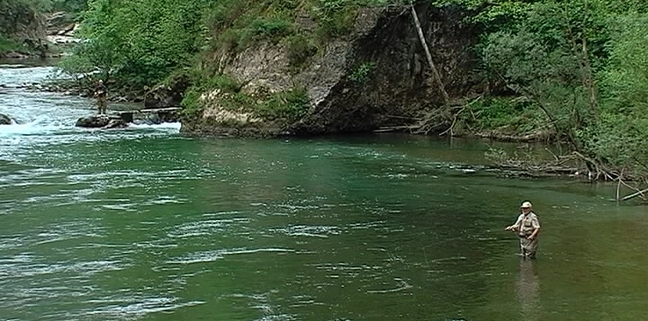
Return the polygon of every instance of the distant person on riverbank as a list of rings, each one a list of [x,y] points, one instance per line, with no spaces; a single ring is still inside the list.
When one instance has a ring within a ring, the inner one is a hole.
[[[504,230],[518,232],[520,248],[521,253],[524,257],[534,259],[536,256],[538,245],[538,240],[537,238],[540,228],[539,220],[536,214],[532,212],[532,205],[529,201],[525,201],[520,206],[521,213],[514,224],[506,227]]]
[[[104,114],[106,113],[107,103],[107,88],[103,81],[104,80],[99,79],[95,87],[94,95],[97,100],[98,113],[100,114]]]

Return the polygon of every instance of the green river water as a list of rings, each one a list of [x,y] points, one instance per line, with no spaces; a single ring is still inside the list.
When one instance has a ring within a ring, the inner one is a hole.
[[[178,134],[179,124],[135,125],[123,130],[106,131],[74,129],[75,119],[93,112],[91,100],[26,90],[17,85],[42,80],[52,69],[4,64],[0,68],[0,112],[15,118],[17,124],[0,126],[0,320],[470,320],[645,320],[648,297],[647,253],[648,210],[640,206],[610,202],[615,186],[568,180],[511,179],[487,168],[484,154],[490,143],[393,135],[264,140],[189,138]],[[517,254],[517,238],[503,228],[515,221],[520,201],[531,200],[542,225],[538,260],[525,262]]]

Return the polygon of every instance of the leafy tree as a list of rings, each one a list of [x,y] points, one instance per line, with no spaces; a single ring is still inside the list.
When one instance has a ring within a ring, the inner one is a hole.
[[[602,45],[595,30],[600,30],[599,26],[602,22],[597,12],[587,7],[583,1],[576,0],[559,4],[554,1],[539,2],[528,6],[525,16],[515,27],[489,34],[481,48],[481,53],[487,76],[494,82],[502,83],[517,94],[527,96],[545,114],[545,121],[552,125],[559,134],[564,134],[575,148],[581,148],[582,144],[574,131],[585,126],[596,118],[598,113],[597,95],[592,61],[598,61],[598,57],[592,54],[592,47],[597,48],[595,52],[601,52]]]
[[[89,9],[83,16],[84,22],[79,31],[81,36],[86,39],[76,48],[73,56],[63,61],[61,65],[64,71],[72,73],[89,73],[94,71],[98,71],[102,73],[105,80],[109,79],[112,72],[119,69],[124,64],[122,53],[125,41],[125,25],[118,22],[121,0],[112,1],[110,0],[96,0],[89,3]]]
[[[516,97],[523,96],[544,115],[536,125],[537,130],[543,128],[543,123],[552,126],[559,136],[566,137],[574,149],[582,153],[593,170],[604,168],[607,176],[613,178],[627,176],[648,177],[648,144],[646,138],[648,134],[648,47],[645,35],[648,34],[648,1],[580,0],[549,0],[527,1],[494,0],[490,1],[472,0],[440,0],[435,2],[444,5],[461,5],[476,12],[471,22],[481,24],[486,32],[478,48],[485,76],[495,88],[505,88]],[[493,115],[485,105],[482,115]],[[516,119],[499,113],[502,118]],[[491,125],[501,123],[490,120]]]
[[[600,73],[601,82],[602,108],[602,116],[599,122],[584,131],[582,135],[588,146],[599,157],[618,168],[624,168],[629,170],[636,176],[648,177],[648,128],[648,43],[645,38],[648,33],[648,14],[631,13],[623,16],[614,16],[615,28],[609,46],[610,59],[607,68]]]
[[[641,118],[648,116],[648,42],[646,36],[648,32],[648,14],[634,14],[615,18],[616,28],[609,46],[610,57],[608,66],[601,74],[604,99],[608,99],[608,107],[606,111],[625,114]]]
[[[80,13],[87,9],[87,4],[88,6],[87,0],[52,0],[52,10],[59,11],[63,11],[75,13]]]
[[[120,85],[135,88],[153,85],[163,79],[173,71],[191,65],[193,58],[205,41],[205,29],[203,25],[203,9],[208,0],[167,0],[148,1],[140,0],[131,1],[117,0],[94,0],[89,3],[89,9],[83,16],[81,35],[86,41],[80,45],[72,59],[89,63],[106,78],[111,78]]]

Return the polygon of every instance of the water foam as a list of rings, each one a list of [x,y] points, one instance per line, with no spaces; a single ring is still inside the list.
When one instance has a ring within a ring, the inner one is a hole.
[[[30,67],[23,65],[0,65],[0,77],[2,81],[0,89],[0,113],[7,115],[14,120],[13,124],[0,126],[0,146],[13,144],[6,138],[30,136],[40,136],[39,140],[43,141],[42,136],[54,136],[59,139],[47,139],[48,142],[60,140],[67,141],[71,138],[67,134],[86,136],[88,132],[95,134],[96,130],[83,129],[75,127],[76,121],[81,118],[95,113],[94,100],[87,98],[48,92],[39,92],[28,89],[32,84],[40,84],[55,76],[56,69],[52,67]],[[156,132],[163,134],[177,134],[181,127],[180,123],[163,123],[161,124],[129,124],[127,128],[110,130],[110,132],[118,131],[127,136]],[[128,106],[118,103],[110,104],[117,110],[132,109],[132,106]],[[26,143],[21,139],[19,143]],[[91,141],[96,139],[92,136]],[[72,140],[79,140],[78,137]]]

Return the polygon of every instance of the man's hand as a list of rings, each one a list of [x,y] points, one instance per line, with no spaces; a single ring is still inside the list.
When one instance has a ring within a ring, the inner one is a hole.
[[[507,231],[513,231],[515,230],[515,226],[513,225],[509,226],[508,226],[504,229]]]

